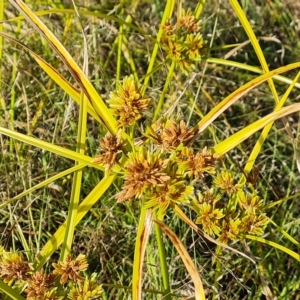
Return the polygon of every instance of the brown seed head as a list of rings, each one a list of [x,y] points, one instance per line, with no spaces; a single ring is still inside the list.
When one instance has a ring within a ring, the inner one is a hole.
[[[56,276],[53,274],[45,275],[44,270],[40,270],[35,273],[27,280],[28,284],[28,286],[26,290],[27,294],[27,299],[44,299],[46,292],[50,291],[53,286],[55,279]]]
[[[3,252],[1,256],[0,275],[1,278],[7,283],[11,281],[15,281],[26,280],[28,277],[28,272],[32,271],[32,266],[26,261],[24,259],[23,255],[20,253],[15,253]]]
[[[106,166],[106,170],[110,170],[117,160],[117,154],[122,150],[123,144],[121,138],[121,132],[119,131],[115,136],[111,135],[112,134],[108,132],[104,138],[100,141],[100,148],[104,153],[97,155],[93,162],[97,164],[105,165]]]
[[[145,189],[154,187],[154,186],[162,184],[171,178],[163,171],[165,170],[168,160],[164,159],[161,153],[157,152],[153,153],[145,151],[142,147],[138,152],[129,154],[129,158],[125,167],[126,169],[124,177],[125,181],[122,188],[122,191],[116,195],[117,200],[118,202],[127,201],[134,197],[140,198],[145,190]]]
[[[82,280],[82,277],[78,273],[87,270],[88,264],[84,255],[80,254],[75,260],[72,260],[70,256],[68,256],[65,262],[61,262],[55,263],[52,264],[54,268],[53,273],[60,276],[60,283],[63,284],[67,283],[68,279],[69,279],[75,282],[78,281]]]

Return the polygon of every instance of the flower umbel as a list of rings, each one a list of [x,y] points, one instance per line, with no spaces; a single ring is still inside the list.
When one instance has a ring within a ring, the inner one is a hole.
[[[31,264],[24,260],[24,256],[20,253],[16,253],[4,252],[1,254],[0,273],[0,277],[4,279],[2,280],[7,283],[12,281],[16,281],[25,280],[28,278],[29,274],[28,274],[32,269]]]
[[[124,77],[123,84],[118,83],[117,86],[116,91],[110,93],[110,98],[108,102],[113,114],[119,117],[118,122],[118,127],[124,127],[129,125],[133,125],[135,121],[139,120],[142,116],[143,113],[147,111],[149,105],[150,99],[142,96],[142,91],[138,84],[135,81],[132,75],[128,77]]]
[[[46,275],[44,272],[44,270],[40,270],[33,274],[28,280],[28,286],[26,290],[27,294],[27,299],[45,299],[46,293],[50,291],[53,286],[55,279],[56,275],[52,274]],[[52,294],[54,293],[53,291]]]
[[[185,145],[191,141],[194,136],[194,129],[192,128],[187,128],[185,123],[182,119],[179,123],[179,124],[174,121],[175,120],[169,120],[171,121],[167,121],[161,133],[162,145],[165,150],[170,150],[168,149],[175,150],[181,143]]]
[[[117,194],[116,197],[118,202],[128,201],[134,197],[140,198],[147,188],[152,188],[158,185],[161,185],[165,182],[171,178],[164,171],[168,163],[168,160],[163,158],[162,153],[157,151],[152,153],[148,151],[148,152],[141,146],[137,152],[129,154],[129,158],[125,167],[125,173],[124,177],[125,181],[122,188],[122,191]]]
[[[188,11],[183,11],[183,16],[179,19],[178,24],[178,26],[185,30],[189,32],[196,32],[200,30],[200,22],[195,20],[195,18],[190,9],[186,10]]]
[[[219,158],[217,154],[211,154],[207,147],[204,147],[202,151],[195,154],[193,148],[183,147],[178,155],[178,161],[179,169],[183,171],[188,177],[196,179],[203,178],[205,173],[213,174],[215,171],[215,164],[218,158]]]
[[[224,215],[221,209],[214,209],[212,205],[207,203],[204,203],[199,205],[199,215],[196,221],[197,224],[201,224],[203,226],[203,230],[208,234],[213,236],[214,234],[219,235],[221,229],[220,227],[219,220],[224,217]]]
[[[249,209],[251,210],[247,211],[247,215],[242,219],[240,232],[244,233],[258,235],[262,235],[264,231],[263,230],[266,225],[267,225],[268,221],[268,219],[265,214],[256,214],[254,210],[255,209]]]
[[[53,274],[56,274],[60,276],[60,283],[63,284],[67,283],[68,279],[69,279],[75,282],[79,281],[83,279],[78,273],[87,270],[88,264],[84,255],[80,254],[75,260],[72,260],[70,256],[67,257],[65,262],[60,262],[51,264],[54,266]]]
[[[206,52],[206,43],[203,38],[199,31],[201,29],[200,25],[200,21],[197,21],[191,11],[192,10],[187,10],[179,19],[177,23],[174,26],[169,20],[162,26],[162,38],[161,40],[163,49],[167,52],[167,58],[171,59],[187,75],[195,66],[195,62],[200,61],[202,57]]]
[[[168,207],[169,207],[170,203],[179,204],[187,203],[193,192],[193,186],[188,185],[182,180],[181,182],[178,177],[178,179],[172,179],[166,182],[162,185],[156,187],[150,196],[150,199],[145,203],[145,207],[148,208],[158,209],[158,214],[163,215]]]
[[[243,191],[239,191],[237,195],[237,197],[240,207],[247,211],[248,210],[253,209],[254,211],[260,209],[262,205],[262,201],[256,193],[250,194]]]
[[[187,53],[190,59],[193,60],[201,60],[201,54],[203,53],[204,49],[203,49],[205,44],[201,34],[199,32],[197,35],[191,34],[188,35],[186,39],[185,43],[187,47]]]
[[[97,155],[93,162],[96,164],[106,165],[106,170],[110,170],[117,160],[117,155],[122,149],[123,144],[122,143],[121,136],[121,132],[119,131],[115,136],[111,135],[112,134],[108,132],[105,136],[100,142],[100,146],[101,150],[105,153]]]
[[[102,292],[102,287],[101,285],[96,283],[96,273],[93,273],[91,277],[92,278],[86,278],[83,282],[81,281],[77,282],[72,288],[68,295],[68,299],[73,300],[87,300],[98,299]]]
[[[235,185],[234,175],[231,171],[227,170],[226,170],[217,174],[217,175],[214,181],[214,186],[220,188],[223,192],[232,193],[236,193],[239,189],[240,188],[236,183]]]
[[[230,216],[229,220],[224,220],[222,221],[222,225],[221,234],[218,239],[221,243],[226,244],[230,241],[228,240],[236,240],[238,237],[239,232],[239,228],[241,221],[240,219],[232,219]]]

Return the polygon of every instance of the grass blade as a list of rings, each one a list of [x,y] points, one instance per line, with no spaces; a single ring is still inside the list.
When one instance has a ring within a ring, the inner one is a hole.
[[[143,263],[145,255],[146,247],[151,231],[152,224],[152,220],[153,216],[151,211],[143,207],[142,207],[140,215],[138,230],[136,237],[134,256],[133,268],[132,287],[132,300],[142,300],[142,271]]]
[[[66,49],[40,19],[25,5],[23,1],[19,0],[9,0],[11,4],[17,8],[25,17],[36,30],[48,41],[50,45],[56,52],[61,58],[74,78],[80,86],[83,91],[97,113],[98,114],[102,124],[114,135],[117,131],[117,125],[116,121],[107,107],[100,96],[95,89],[91,83]]]
[[[293,195],[279,200],[277,201],[272,202],[264,207],[266,208],[264,209],[268,209],[281,204],[289,200],[290,200],[300,197],[300,193],[297,193]]]
[[[264,74],[264,72],[261,68],[244,64],[245,63],[241,63],[234,61],[224,59],[216,58],[209,58],[205,61],[212,64],[214,64],[223,65],[237,68],[242,70],[246,70],[255,73],[260,74]],[[292,82],[292,80],[286,77],[279,75],[275,75],[274,74],[273,79],[277,79],[276,80],[287,84],[291,84]],[[296,83],[295,86],[296,88],[300,89],[300,83]]]
[[[279,226],[271,219],[269,217],[269,222],[273,224],[280,233],[294,244],[299,248],[300,244],[300,243],[289,234],[283,229]]]
[[[205,295],[202,282],[197,270],[194,264],[185,247],[173,231],[165,224],[161,221],[157,220],[154,220],[155,223],[160,226],[161,229],[166,233],[177,250],[177,251],[181,257],[186,269],[190,275],[195,287],[195,299],[198,300],[205,300]]]
[[[270,130],[273,125],[273,121],[264,128],[259,138],[251,152],[251,153],[246,164],[244,168],[245,175],[249,174],[254,164],[257,157],[260,152],[264,142],[267,137]],[[288,98],[291,92],[298,80],[300,76],[300,72],[298,72],[293,81],[290,85],[281,99],[278,103],[275,108],[275,111],[278,111],[284,104]]]
[[[246,238],[259,242],[270,245],[271,247],[276,248],[286,253],[297,260],[300,261],[300,255],[297,253],[281,245],[271,241],[265,239],[260,237],[248,235],[245,235]]]
[[[75,223],[81,193],[82,179],[83,173],[82,169],[75,172],[73,179],[71,195],[69,207],[67,220],[66,231],[61,251],[60,260],[64,262],[71,251],[76,224]],[[77,136],[77,147],[76,151],[81,154],[84,154],[85,150],[87,127],[87,114],[88,100],[83,92],[81,92],[80,103],[79,120]],[[72,1],[81,29],[84,42],[83,57],[84,57],[83,68],[83,73],[88,77],[88,56],[86,36],[81,23],[76,7],[74,2]]]
[[[234,134],[217,145],[213,148],[215,152],[222,155],[226,153],[235,147],[243,141],[252,135],[256,132],[278,119],[288,115],[292,113],[298,112],[300,109],[300,102],[283,108],[268,115],[251,124],[245,128]]]
[[[63,77],[60,73],[34,52],[19,40],[5,33],[1,32],[0,31],[0,36],[8,39],[18,44],[23,47],[26,51],[28,51],[40,66],[49,76],[52,79],[74,100],[79,104],[80,102],[80,92]],[[99,117],[90,103],[88,103],[88,111],[96,120],[100,122],[100,118]]]
[[[87,165],[85,164],[79,164],[75,166],[57,174],[35,185],[29,189],[28,189],[16,196],[0,204],[0,209],[1,209],[15,201],[35,191],[36,190],[46,186],[52,182],[58,179],[85,167]]]
[[[124,20],[114,16],[106,14],[96,11],[81,10],[77,10],[80,16],[81,15],[95,17],[105,19],[116,22],[125,26],[133,30],[138,32],[144,36],[148,34],[148,33],[143,30],[139,27],[132,24],[130,21]],[[48,10],[36,11],[35,14],[37,16],[41,16],[53,14],[57,13],[68,14],[74,14],[76,10],[72,9],[60,8],[53,8],[55,9]],[[22,15],[17,17],[11,18],[7,20],[4,21],[6,22],[14,22],[25,19]],[[0,20],[0,24],[3,23]],[[151,39],[150,35],[148,38]],[[153,41],[155,41],[154,38]]]
[[[195,129],[196,133],[200,133],[203,131],[218,117],[228,108],[235,102],[255,87],[267,80],[269,78],[275,75],[300,67],[300,62],[295,63],[291,64],[276,69],[260,76],[254,79],[236,90],[227,97],[216,106],[196,125]]]
[[[13,131],[3,127],[0,127],[0,133],[1,133],[10,137],[12,137],[23,142],[51,152],[72,160],[94,167],[101,170],[104,170],[104,168],[97,164],[93,164],[94,158],[84,155],[68,149],[46,142],[37,138],[32,137]]]
[[[76,226],[80,222],[85,215],[89,212],[91,208],[99,199],[110,186],[114,180],[116,175],[110,175],[101,180],[85,199],[80,203],[76,217],[75,224]],[[66,220],[58,229],[49,240],[37,256],[35,262],[36,269],[40,269],[46,262],[49,258],[59,247],[62,244],[66,229]]]
[[[25,300],[25,298],[20,295],[16,290],[12,288],[7,284],[5,283],[1,280],[0,281],[0,290],[11,298],[11,299],[16,300]]]
[[[269,69],[262,50],[260,46],[257,38],[250,24],[237,0],[230,0],[230,2],[243,27],[247,34],[256,53],[256,54],[265,73],[269,72]],[[276,103],[280,102],[279,101],[279,98],[277,94],[275,86],[273,81],[272,78],[269,78],[268,81],[271,91]]]

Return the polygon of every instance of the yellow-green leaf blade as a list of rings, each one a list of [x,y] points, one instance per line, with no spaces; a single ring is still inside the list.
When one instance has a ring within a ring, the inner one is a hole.
[[[283,234],[282,235],[292,242],[294,244],[299,247],[300,245],[300,243],[289,234],[282,228],[275,223],[272,219],[268,218],[269,222],[274,225],[279,232]]]
[[[259,138],[251,152],[251,153],[245,166],[244,169],[245,174],[248,175],[253,167],[254,163],[255,163],[256,159],[260,152],[264,142],[267,137],[270,130],[273,125],[273,121],[264,128]],[[288,98],[291,92],[294,87],[300,76],[300,72],[298,72],[293,81],[288,88],[285,93],[277,104],[274,111],[278,111],[281,107],[282,108],[284,104]]]
[[[3,293],[11,298],[11,299],[16,300],[25,300],[25,298],[21,296],[18,292],[7,284],[0,280],[0,289]]]
[[[282,251],[286,253],[297,260],[300,261],[300,255],[297,253],[281,245],[271,241],[265,239],[260,237],[248,235],[245,235],[246,238],[256,241],[266,244],[267,244]]]
[[[78,11],[79,15],[91,16],[100,18],[105,19],[119,23],[128,27],[134,30],[135,30],[143,35],[148,35],[148,33],[141,29],[141,28],[134,25],[131,22],[125,21],[123,19],[107,14],[102,13],[97,11],[79,10]],[[36,11],[35,14],[37,16],[41,16],[53,14],[57,13],[68,14],[72,14],[76,13],[74,9],[59,8],[53,8],[55,9],[48,10]],[[15,21],[23,20],[25,18],[23,16],[20,16],[12,18],[5,20],[5,22],[17,22]],[[2,23],[0,20],[0,24]]]
[[[0,133],[14,138],[30,145],[38,147],[67,158],[93,167],[101,170],[105,169],[101,166],[93,163],[94,159],[94,158],[84,155],[60,146],[55,145],[39,139],[13,131],[3,127],[0,127]]]
[[[298,63],[293,63],[276,69],[260,76],[252,80],[236,90],[228,96],[211,110],[197,125],[195,129],[197,133],[201,133],[203,131],[218,117],[228,108],[239,99],[246,94],[255,87],[267,80],[269,78],[281,73],[300,67],[300,62],[296,62]]]
[[[238,62],[225,59],[215,58],[211,57],[211,58],[206,59],[206,63],[207,62],[211,64],[216,64],[228,66],[237,68],[242,70],[246,70],[255,73],[260,74],[264,74],[264,72],[261,68],[253,66]],[[284,76],[280,75],[274,75],[272,78],[284,83],[291,84],[292,82],[292,80]],[[295,86],[296,88],[300,88],[300,83],[296,83]]]
[[[80,104],[80,92],[63,77],[60,73],[34,52],[19,40],[3,32],[0,32],[0,36],[1,36],[14,42],[18,44],[23,47],[26,51],[28,51],[40,66],[49,76],[52,79],[75,101],[79,104]],[[100,118],[99,117],[90,103],[88,103],[88,112],[99,122],[100,122]]]
[[[265,58],[262,50],[259,44],[257,37],[256,37],[251,25],[250,24],[237,0],[230,0],[230,2],[233,8],[249,38],[257,56],[259,60],[263,70],[267,73],[269,70],[268,65]],[[271,77],[270,79],[269,77],[268,81],[271,91],[276,103],[280,102],[279,101],[279,100],[274,83]]]
[[[215,152],[222,155],[226,153],[235,147],[243,141],[252,135],[256,132],[268,125],[269,123],[273,122],[278,119],[300,110],[300,102],[283,108],[268,115],[260,119],[226,139],[214,147]]]

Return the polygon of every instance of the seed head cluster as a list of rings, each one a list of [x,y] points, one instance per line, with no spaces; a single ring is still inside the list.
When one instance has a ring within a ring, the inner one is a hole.
[[[78,300],[82,300],[99,299],[103,288],[97,282],[96,274],[94,274],[90,277],[83,277],[81,273],[88,268],[88,264],[84,255],[80,255],[73,260],[69,255],[64,262],[53,263],[54,270],[47,275],[43,269],[35,271],[31,264],[25,260],[23,255],[17,252],[13,253],[4,251],[3,247],[0,250],[0,278],[5,282],[10,283],[14,282],[20,286],[26,286],[24,293],[27,300],[61,300],[65,299]]]
[[[162,120],[147,128],[144,135],[149,141],[141,146],[136,146],[132,152],[127,153],[128,158],[123,167],[123,184],[120,191],[116,195],[117,202],[128,202],[134,200],[142,200],[146,208],[156,210],[160,215],[164,215],[169,207],[176,205],[183,205],[190,206],[197,214],[195,221],[210,237],[217,237],[220,242],[225,243],[243,238],[243,234],[247,233],[261,235],[268,221],[267,217],[262,211],[262,202],[256,192],[251,192],[253,185],[244,180],[242,175],[227,169],[223,164],[218,163],[222,158],[207,147],[197,151],[189,145],[195,136],[194,128],[189,128],[183,120]],[[111,154],[121,150],[121,136],[113,138],[107,135],[101,143],[102,149],[107,151],[97,160],[111,169],[116,156]],[[114,159],[103,159],[103,157],[114,157]]]
[[[191,10],[183,11],[183,14],[178,20],[176,24],[173,24],[169,19],[162,27],[163,32],[161,41],[163,49],[166,51],[167,55],[166,59],[170,59],[176,63],[185,74],[188,74],[191,70],[195,68],[196,62],[201,61],[202,57],[206,54],[206,43],[203,38],[200,32],[201,27],[200,25],[200,21],[197,21]]]
[[[147,111],[150,102],[150,98],[144,96],[141,88],[132,75],[128,77],[125,77],[122,84],[118,81],[116,90],[110,93],[110,98],[108,101],[112,113],[118,117],[117,123],[120,128],[125,128],[134,125],[134,123],[142,117],[143,113]]]
[[[100,148],[102,152],[101,154],[97,155],[93,162],[97,164],[105,165],[106,171],[112,170],[111,169],[118,160],[118,154],[121,152],[123,145],[121,138],[121,133],[120,131],[114,136],[108,132],[104,138],[100,141]]]

